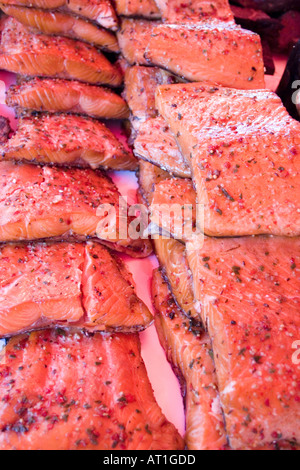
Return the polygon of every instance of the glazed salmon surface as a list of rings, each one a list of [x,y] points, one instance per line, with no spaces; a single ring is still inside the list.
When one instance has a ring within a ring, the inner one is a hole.
[[[167,122],[176,137],[184,156],[191,166],[199,203],[204,205],[205,215],[203,229],[207,235],[220,236],[236,236],[258,234],[269,234],[291,236],[299,236],[300,218],[299,153],[300,143],[299,136],[300,124],[291,118],[276,95],[267,91],[250,91],[234,90],[188,84],[181,85],[162,86],[157,89],[157,104],[160,112]],[[266,191],[264,198],[261,188]]]
[[[0,147],[0,154],[4,160],[20,160],[38,163],[81,166],[90,167],[94,169],[100,167],[107,169],[132,170],[137,169],[137,162],[131,151],[126,149],[123,145],[105,125],[98,121],[90,118],[73,115],[59,114],[43,114],[35,116],[23,117],[19,120],[17,132],[13,136],[4,146]]]
[[[58,36],[50,36],[42,34],[36,34],[32,33],[20,23],[10,17],[5,20],[1,35],[0,48],[0,68],[12,72],[31,77],[40,76],[73,79],[94,84],[104,84],[114,86],[119,86],[122,82],[122,75],[118,68],[111,64],[108,60],[99,50],[92,46],[79,41]]]
[[[116,11],[120,16],[131,17],[141,17],[149,19],[158,19],[162,16],[154,0],[115,0],[115,5]]]
[[[211,337],[213,348],[221,401],[225,416],[227,433],[232,448],[251,449],[284,440],[296,448],[300,440],[300,414],[299,401],[300,379],[300,367],[294,359],[295,353],[295,343],[298,339],[300,326],[299,305],[300,293],[299,289],[300,243],[299,238],[263,237],[245,237],[243,238],[220,239],[206,238],[202,248],[193,249],[192,244],[188,251],[188,260],[192,271],[195,294],[199,304],[199,311]]]
[[[136,295],[131,277],[120,261],[113,257],[105,247],[90,242],[86,244],[54,243],[40,243],[25,245],[3,244],[0,249],[0,297],[1,301],[0,316],[0,337],[10,336],[18,333],[51,326],[82,328],[94,331],[104,330],[127,331],[139,331],[151,323],[152,317],[148,309]]]
[[[4,5],[0,5],[0,7],[4,13],[14,18],[35,33],[41,32],[47,34],[64,36],[80,40],[91,44],[105,50],[115,52],[119,52],[118,45],[115,34],[90,22],[80,18],[56,11],[52,12],[31,8],[25,8],[16,6]]]
[[[10,5],[28,7],[28,6],[48,10],[59,9],[74,13],[94,21],[99,24],[108,29],[117,30],[118,26],[118,21],[113,7],[110,0],[34,0],[29,2],[26,0],[1,0],[1,3],[5,5]]]
[[[90,85],[73,80],[36,78],[27,81],[23,81],[16,85],[12,85],[8,90],[6,96],[6,104],[11,107],[14,107],[19,115],[33,112],[40,112],[78,114],[84,115],[99,119],[123,119],[128,117],[129,112],[127,104],[123,98],[115,93],[110,89],[105,87]]]
[[[159,338],[169,360],[173,366],[177,374],[183,377],[185,384],[186,431],[185,439],[188,450],[221,450],[226,446],[227,442],[217,386],[217,381],[214,364],[212,359],[211,340],[198,323],[190,323],[175,303],[170,292],[158,269],[153,274],[152,289],[152,296],[156,312],[155,323]]]
[[[139,186],[139,190],[144,201],[145,201],[148,207],[151,204],[155,187],[156,184],[166,179],[169,179],[170,177],[169,173],[156,166],[151,163],[141,160],[139,162],[139,168],[137,173]]]
[[[137,137],[134,142],[134,153],[136,157],[144,159],[154,164],[167,171],[172,175],[187,178],[191,178],[191,173],[190,166],[187,164],[182,155],[174,137],[169,128],[165,120],[161,117],[157,117],[148,120],[141,124]]]
[[[209,18],[218,18],[224,21],[233,20],[233,15],[230,8],[228,0],[215,0],[211,1],[195,0],[190,0],[186,2],[182,2],[181,0],[155,0],[162,14],[163,20],[168,23],[196,23],[207,20]]]
[[[80,333],[66,334],[58,330],[47,330],[20,336],[10,341],[6,347],[0,367],[1,398],[0,413],[0,449],[5,450],[13,449],[22,450],[82,450],[86,449],[113,450],[174,450],[183,448],[183,442],[175,427],[167,421],[155,399],[140,352],[140,343],[137,335],[117,334],[113,336],[98,333],[91,337]],[[20,402],[20,391],[23,398]]]
[[[225,86],[247,89],[264,88],[264,67],[260,37],[254,33],[244,30],[232,23],[211,20],[204,23],[180,25],[158,25],[154,27],[146,48],[145,57],[149,64],[162,67],[190,81],[206,81],[217,82]]]
[[[54,113],[58,112],[87,115],[99,119],[123,119],[128,117],[129,112],[127,104],[123,98],[107,88],[85,84],[74,80],[52,79],[44,79],[36,78],[28,81],[25,81],[18,85],[14,85],[9,88],[6,97],[6,102],[8,106],[16,108],[19,114],[25,112],[36,111],[49,112]]]
[[[11,162],[0,162],[0,238],[0,242],[43,239],[56,237],[60,238],[73,237],[82,239],[93,238],[109,246],[137,257],[146,257],[152,252],[150,241],[142,239],[133,240],[122,236],[123,226],[120,222],[119,213],[120,194],[111,180],[100,171],[85,169],[66,169],[51,167],[22,164],[15,164]],[[116,208],[116,224],[108,224],[112,219],[107,220],[107,209],[106,203]],[[129,216],[127,224],[132,220]]]

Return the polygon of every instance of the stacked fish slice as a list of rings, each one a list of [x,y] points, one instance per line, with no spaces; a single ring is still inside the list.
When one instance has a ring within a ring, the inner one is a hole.
[[[196,1],[186,3],[170,0],[157,3],[161,15],[153,16],[151,6],[145,2],[144,19],[124,19],[118,36],[121,52],[128,62],[125,74],[125,96],[130,108],[135,155],[140,159],[139,180],[141,191],[150,209],[151,221],[159,234],[153,242],[161,267],[153,276],[153,299],[157,312],[155,320],[159,337],[170,361],[186,386],[186,444],[189,449],[298,449],[300,440],[299,430],[300,414],[299,402],[300,370],[295,352],[300,330],[299,291],[300,254],[299,247],[300,221],[299,124],[290,117],[277,96],[265,89],[261,44],[258,36],[235,26],[227,1],[204,2]],[[177,208],[191,208],[187,216]],[[134,16],[128,7],[127,16]],[[195,229],[186,231],[186,226]]]
[[[155,400],[141,356],[137,333],[151,324],[154,319],[144,303],[137,297],[132,276],[115,251],[123,252],[135,257],[147,257],[153,249],[147,239],[132,240],[128,235],[129,217],[125,222],[125,235],[120,233],[122,196],[105,170],[136,170],[137,162],[129,147],[121,142],[100,119],[122,119],[128,116],[127,104],[111,87],[121,87],[123,78],[119,67],[100,51],[119,52],[114,32],[118,26],[118,19],[109,0],[85,1],[56,1],[47,3],[31,2],[3,2],[1,8],[9,16],[3,18],[0,51],[0,68],[18,73],[18,83],[8,91],[7,104],[16,108],[19,121],[16,133],[2,145],[0,169],[1,243],[0,269],[1,287],[0,337],[12,337],[2,353],[0,368],[0,449],[182,449],[183,442],[174,426],[167,421]],[[106,218],[112,208],[116,218],[111,225]]]

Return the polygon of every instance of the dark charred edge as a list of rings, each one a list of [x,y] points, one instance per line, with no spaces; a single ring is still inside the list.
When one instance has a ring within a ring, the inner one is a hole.
[[[12,130],[10,124],[9,119],[3,116],[0,116],[0,145],[2,145],[6,143],[8,141],[9,137],[9,136],[12,132]],[[0,152],[1,154],[1,150]]]

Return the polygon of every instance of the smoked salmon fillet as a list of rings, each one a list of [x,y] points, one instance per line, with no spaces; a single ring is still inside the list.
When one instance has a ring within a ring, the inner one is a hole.
[[[186,252],[186,248],[184,244],[172,238],[166,238],[160,237],[153,240],[155,252],[161,266],[162,272],[168,283],[176,302],[187,317],[191,317],[199,321],[199,314],[195,307],[195,300],[193,288],[193,282],[191,272],[187,261]]]
[[[212,358],[211,341],[200,325],[195,322],[189,322],[175,303],[170,292],[159,271],[155,270],[153,275],[152,286],[152,295],[155,308],[155,323],[159,338],[169,360],[174,368],[176,374],[182,376],[185,384],[186,431],[185,440],[188,450],[223,450],[227,444],[227,440],[217,386],[217,381],[214,364]]]
[[[7,244],[0,247],[0,338],[36,329],[54,326],[81,328],[94,331],[109,330],[128,332],[142,330],[152,322],[152,316],[144,303],[136,296],[131,276],[120,260],[111,255],[107,249],[101,245],[90,242],[86,244],[80,243],[71,244],[64,243],[39,243],[24,245]]]
[[[128,106],[123,98],[107,88],[87,84],[72,80],[54,79],[44,79],[37,78],[27,81],[25,81],[18,85],[14,85],[9,88],[6,97],[6,105],[16,108],[19,114],[29,111],[58,112],[87,115],[99,119],[124,119],[128,117],[129,113]]]
[[[111,63],[99,50],[92,46],[76,40],[58,36],[50,36],[42,34],[34,34],[13,18],[9,17],[5,21],[1,35],[0,48],[0,68],[12,72],[31,77],[40,76],[73,79],[94,84],[103,84],[113,86],[120,86],[122,82],[122,75],[119,69]]]
[[[234,18],[230,8],[228,0],[215,0],[211,1],[195,0],[189,0],[185,2],[181,0],[156,0],[156,2],[162,15],[162,19],[167,23],[173,24],[176,23],[196,23],[207,20],[209,18],[217,18],[223,21],[233,21]]]
[[[146,257],[153,251],[149,240],[140,238],[133,240],[128,237],[129,227],[133,217],[123,218],[123,211],[127,209],[126,204],[121,204],[121,196],[113,182],[105,175],[98,170],[69,168],[65,169],[54,167],[20,164],[8,161],[0,163],[0,242],[73,237],[77,239],[83,239],[92,238],[119,251],[125,252],[135,257]]]
[[[165,121],[162,117],[157,117],[155,118],[149,119],[140,125],[139,131],[137,137],[134,142],[134,153],[136,157],[143,159],[152,163],[167,171],[172,175],[184,178],[191,178],[191,172],[190,167],[186,162],[181,153],[174,137]]]
[[[151,35],[146,29],[142,40],[147,43],[146,49],[142,63],[146,63],[167,69],[180,77],[193,81],[204,81],[217,82],[224,86],[246,89],[265,88],[264,77],[264,67],[260,37],[256,34],[241,28],[233,23],[223,22],[216,20],[213,20],[197,24],[174,25],[160,24],[152,28]],[[142,36],[142,32],[137,30],[136,34],[140,37],[134,39],[136,43]],[[140,57],[140,52],[136,58],[137,62]],[[123,52],[122,44],[120,46]]]
[[[163,232],[167,237],[171,236],[180,240],[187,240],[192,236],[195,230],[197,222],[197,215],[196,194],[193,187],[192,181],[188,179],[176,178],[169,178],[155,184],[153,195],[150,207],[150,212],[151,222],[163,230]]]
[[[31,0],[29,3],[28,0],[1,0],[1,4],[8,6],[9,5],[28,7],[28,6],[47,10],[60,10],[75,14],[94,21],[104,27],[116,31],[118,28],[118,20],[115,12],[110,0]]]
[[[4,146],[0,146],[0,156],[6,160],[20,160],[38,163],[50,163],[62,165],[89,166],[94,169],[100,167],[107,169],[132,170],[137,169],[137,161],[130,150],[126,149],[110,130],[100,121],[85,117],[75,115],[57,114],[42,114],[35,116],[25,116],[20,119],[17,131],[7,142]]]
[[[265,88],[264,77],[264,67],[260,37],[256,34],[243,29],[231,22],[225,22],[214,20],[196,24],[161,24],[144,20],[126,19],[122,23],[118,36],[119,44],[122,54],[130,64],[147,65],[155,66],[165,69],[183,79],[194,81],[202,81],[217,82],[224,86],[246,89]]]
[[[220,396],[226,422],[226,429],[231,447],[235,449],[253,449],[273,443],[287,442],[294,447],[300,446],[300,413],[299,402],[300,380],[300,366],[295,359],[296,342],[299,338],[300,320],[299,310],[300,294],[300,240],[296,238],[268,237],[244,237],[223,239],[205,238],[202,248],[193,250],[192,247],[187,251],[189,264],[192,271],[195,295],[199,305],[199,312],[212,340]]]
[[[131,111],[131,124],[133,128],[133,135],[139,128],[141,123],[142,123],[149,118],[157,117],[157,111],[155,105],[155,91],[158,85],[170,83],[174,83],[174,77],[167,72],[155,67],[133,66],[127,68],[125,72],[124,84],[125,86],[124,93],[124,97]]]
[[[184,447],[183,441],[173,424],[167,421],[155,399],[140,352],[140,343],[137,334],[126,335],[121,333],[112,336],[99,333],[89,337],[82,333],[66,334],[59,329],[35,332],[28,335],[23,335],[10,340],[2,354],[0,368],[0,449],[5,450],[94,450],[178,450]]]
[[[157,106],[176,138],[186,160],[190,161],[199,204],[203,204],[205,214],[203,230],[207,235],[218,236],[238,236],[258,234],[269,234],[289,236],[298,236],[300,232],[300,164],[298,156],[300,151],[300,124],[291,118],[277,96],[271,92],[256,90],[251,91],[233,90],[189,84],[183,86],[179,85],[162,86],[157,89]]]
[[[115,0],[115,6],[117,14],[121,16],[130,17],[140,17],[148,19],[158,19],[162,16],[154,0]]]
[[[4,13],[14,18],[28,28],[34,33],[41,33],[68,37],[80,40],[91,44],[105,50],[113,52],[120,52],[115,34],[90,22],[80,18],[56,11],[51,12],[32,8],[27,8],[10,5],[4,5],[0,3],[0,7]]]

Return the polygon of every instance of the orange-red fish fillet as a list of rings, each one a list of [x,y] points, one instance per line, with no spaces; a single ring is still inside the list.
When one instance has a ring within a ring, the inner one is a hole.
[[[94,331],[109,330],[128,332],[143,329],[151,323],[152,317],[148,309],[136,295],[131,277],[124,265],[103,246],[90,242],[86,244],[54,243],[40,243],[25,245],[6,244],[0,247],[0,337],[10,336],[18,333],[51,326],[82,328]]]
[[[109,89],[103,87],[85,84],[74,80],[52,79],[44,79],[36,78],[31,80],[22,82],[21,84],[11,86],[8,90],[6,98],[6,102],[8,106],[16,108],[18,113],[25,111],[61,112],[87,115],[99,119],[123,119],[128,117],[129,112],[128,107],[124,99]]]
[[[17,131],[0,150],[0,154],[4,160],[18,160],[50,164],[82,166],[88,166],[94,169],[100,167],[107,169],[132,170],[137,169],[137,162],[131,151],[126,149],[123,145],[107,127],[99,121],[82,116],[62,114],[40,114],[42,115],[24,117],[20,119]]]
[[[56,10],[58,9],[64,11],[71,12],[94,21],[99,24],[108,29],[117,30],[118,28],[118,20],[115,12],[110,0],[31,0],[29,3],[28,0],[1,0],[1,3],[5,5],[11,5],[27,7],[29,6],[49,10]]]
[[[105,50],[115,52],[120,52],[115,34],[86,20],[57,11],[48,11],[31,8],[27,8],[0,4],[0,7],[5,14],[13,17],[25,26],[35,33],[40,33],[69,37],[83,41]]]
[[[33,34],[19,22],[12,18],[6,18],[1,36],[0,47],[0,68],[12,72],[31,77],[40,76],[73,79],[94,84],[104,84],[114,86],[119,86],[122,82],[122,75],[119,69],[108,61],[108,59],[96,48],[80,41],[58,36],[50,36],[42,34]]]
[[[204,331],[199,324],[190,322],[182,313],[175,303],[170,292],[157,269],[153,274],[152,291],[153,300],[156,312],[155,323],[159,338],[169,360],[175,369],[183,378],[185,382],[186,429],[185,440],[188,450],[221,450],[226,446],[227,442],[223,418],[217,386],[217,381],[214,364],[212,358],[211,342],[209,336]]]
[[[17,337],[9,342],[4,351],[0,365],[0,449],[5,450],[88,450],[178,450],[183,448],[183,441],[173,424],[167,421],[155,399],[140,352],[140,343],[137,335],[116,334],[112,336],[99,333],[92,336],[81,334],[64,334],[59,330],[46,330]]]
[[[124,251],[136,257],[144,257],[149,255],[152,250],[149,240],[140,238],[133,240],[128,237],[128,228],[133,218],[124,219],[123,213],[127,211],[126,203],[122,203],[121,196],[116,187],[108,177],[98,170],[69,168],[65,169],[53,167],[22,164],[16,164],[7,161],[0,163],[0,242],[72,237],[83,239],[92,238],[119,251]],[[120,209],[120,204],[125,207]]]
[[[300,295],[300,242],[298,238],[291,239],[278,237],[247,237],[222,239],[205,238],[203,248],[187,251],[189,263],[192,270],[195,293],[203,321],[207,327],[212,341],[221,401],[225,416],[227,432],[232,449],[252,449],[273,443],[288,442],[295,447],[300,444],[300,366],[297,360],[296,351],[300,328],[300,315],[299,311]]]

